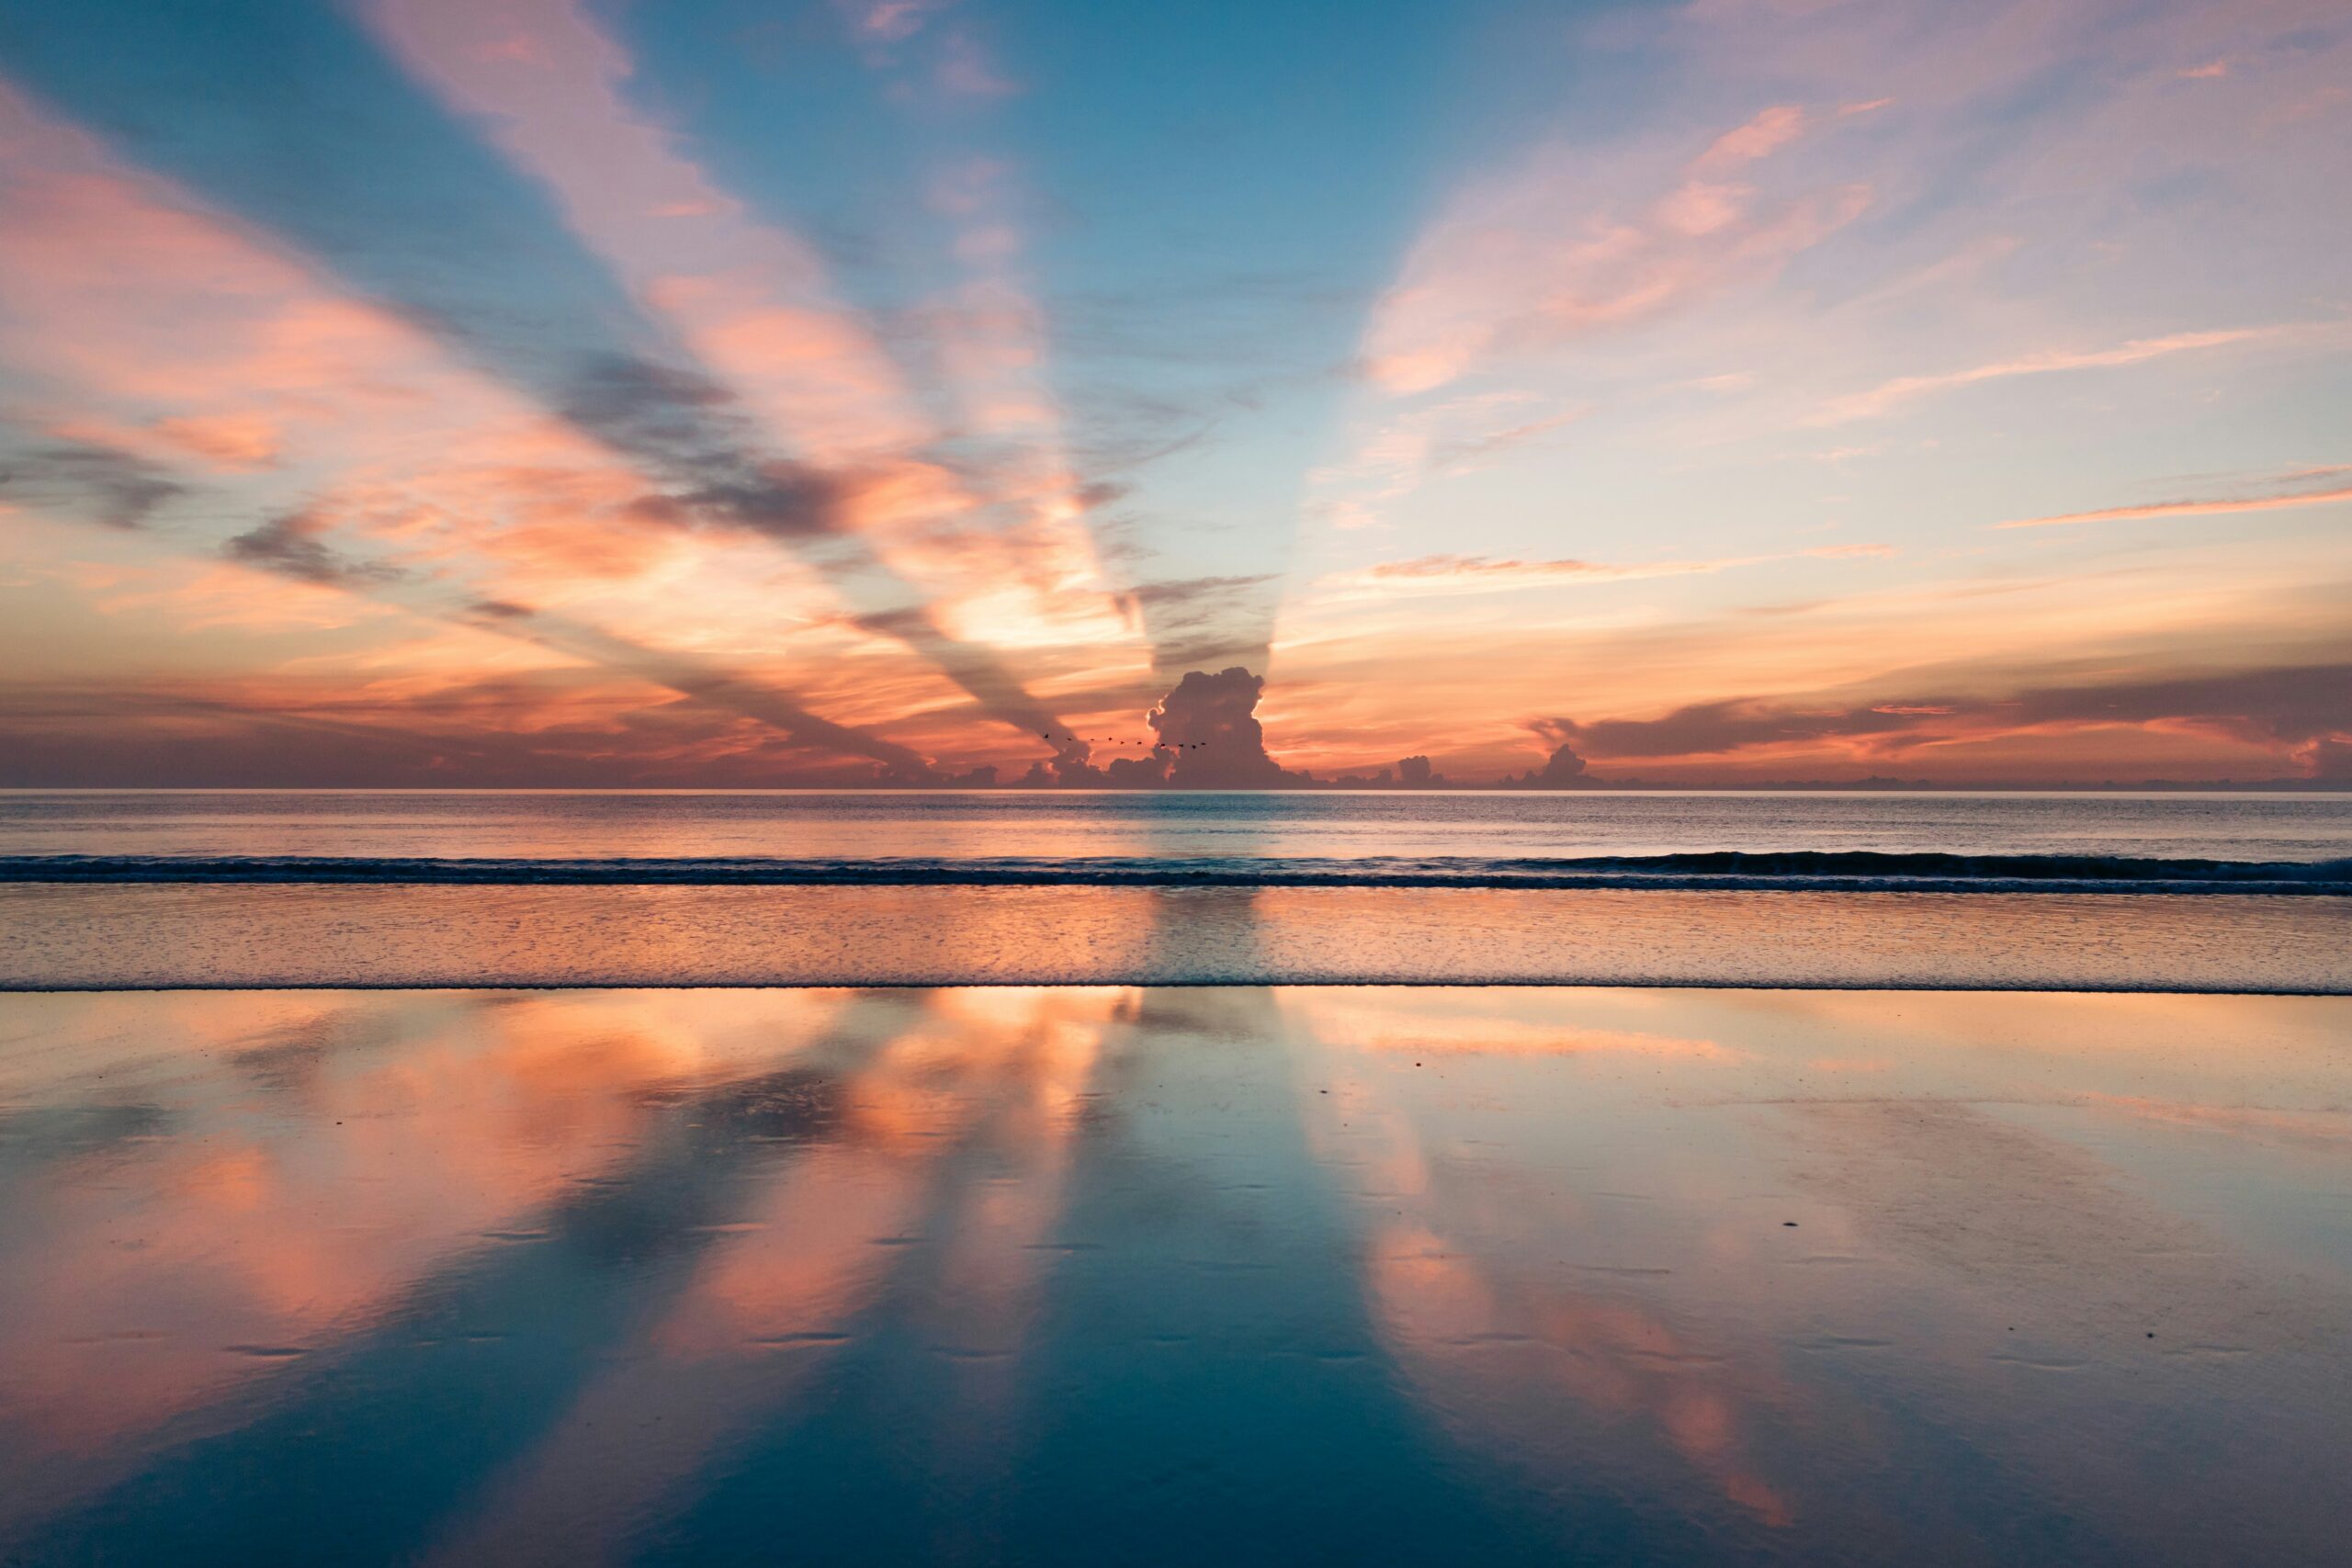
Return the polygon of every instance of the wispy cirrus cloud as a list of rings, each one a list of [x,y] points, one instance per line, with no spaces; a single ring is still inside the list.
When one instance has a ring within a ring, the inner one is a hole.
[[[493,20],[474,6],[436,0],[379,0],[375,20],[401,59],[435,93],[485,121],[508,158],[547,183],[576,231],[686,342],[710,395],[672,400],[740,413],[753,423],[746,444],[790,452],[835,498],[817,526],[853,536],[930,602],[935,634],[971,642],[1026,640],[1044,626],[1068,640],[1131,640],[1100,585],[1079,485],[1061,449],[1059,413],[1045,389],[1043,318],[1013,269],[1021,237],[1009,210],[1012,170],[1001,160],[967,155],[946,160],[925,196],[948,226],[947,248],[967,280],[921,313],[940,344],[939,369],[966,430],[945,428],[925,407],[913,373],[866,314],[841,299],[818,252],[784,224],[754,217],[687,154],[679,136],[632,104],[625,88],[636,67],[625,48],[572,0],[518,0]],[[876,47],[910,43],[943,6],[887,4],[843,7],[854,40]],[[520,28],[534,41],[528,62],[481,49],[491,33]],[[778,492],[764,469],[708,491],[757,502]],[[993,443],[980,459],[943,457],[944,445],[973,433]],[[866,570],[839,574],[861,614],[901,607],[859,598]],[[709,423],[708,409],[686,423],[691,431]]]
[[[2178,517],[2265,512],[2352,502],[2352,484],[2337,482],[2275,493],[2188,499],[2131,504],[2081,512],[2008,520],[1991,526],[2005,530],[2152,520]],[[2352,466],[2332,466],[2303,470],[2283,477],[2286,481],[2309,480],[2352,473]]]
[[[1800,106],[1781,104],[1717,136],[1647,200],[1597,202],[1574,154],[1559,145],[1541,147],[1505,175],[1477,179],[1458,194],[1413,247],[1396,284],[1378,302],[1365,337],[1362,360],[1368,378],[1393,394],[1410,395],[1447,385],[1482,363],[1657,317],[1773,270],[1859,217],[1872,198],[1868,186],[1850,183],[1765,200],[1743,172],[1796,141],[1811,122]]]
[[[2184,354],[2239,345],[2284,341],[2299,336],[2342,330],[2334,323],[2300,323],[2181,333],[2135,339],[2104,349],[2041,351],[1942,373],[1895,378],[1866,390],[1835,400],[1811,417],[1809,424],[1826,425],[1883,416],[1919,398],[1966,386],[2018,378],[2133,366]]]
[[[870,46],[898,44],[921,32],[933,17],[952,6],[956,0],[834,0],[834,6],[857,39]]]
[[[1572,558],[1533,560],[1464,555],[1434,555],[1393,561],[1321,580],[1327,601],[1416,593],[1473,593],[1599,584],[1719,573],[1736,569],[1796,559],[1884,558],[1895,554],[1894,547],[1877,543],[1823,547],[1802,551],[1693,559],[1667,559],[1630,563],[1608,563]]]
[[[273,471],[220,461],[205,485],[132,450],[47,438],[18,457],[8,490],[43,512],[136,531],[166,503],[187,514],[165,545],[211,561],[190,575],[149,571],[150,589],[105,596],[99,608],[198,627],[282,625],[288,583],[404,612],[429,626],[468,626],[604,668],[663,704],[674,695],[910,777],[929,768],[910,747],[817,715],[811,704],[759,672],[786,627],[816,624],[831,599],[811,573],[769,556],[749,575],[741,550],[699,525],[704,513],[761,519],[768,535],[802,537],[836,496],[775,478],[739,495],[665,488],[579,429],[630,427],[637,448],[699,439],[694,409],[725,405],[731,394],[624,359],[580,382],[576,419],[555,418],[467,367],[393,314],[338,295],[325,278],[172,196],[164,183],[111,169],[80,139],[0,98],[18,130],[0,150],[0,187],[30,198],[0,209],[0,255],[24,262],[0,277],[0,343],[16,361],[52,367],[51,396],[74,412],[60,423],[105,429],[153,451],[181,452],[191,419],[211,434],[266,429]],[[699,608],[690,626],[634,592],[651,579]],[[894,638],[958,659],[918,617]],[[276,581],[264,595],[226,592],[223,578]],[[872,645],[876,635],[842,626],[823,640]],[[955,686],[937,679],[914,702],[954,701]],[[992,671],[963,665],[954,676],[987,687]],[[514,610],[492,621],[469,612],[482,602]]]
[[[1062,707],[1069,736],[1136,738],[1136,715],[1185,671],[1282,662],[1258,713],[1286,767],[1430,753],[1457,780],[1512,772],[1555,669],[1582,671],[1571,713],[1652,716],[1722,699],[1840,708],[1891,643],[1951,677],[1893,686],[1861,723],[1961,724],[1964,696],[2093,645],[2163,669],[2216,668],[2251,637],[2284,650],[2293,592],[2341,581],[2340,476],[2253,477],[2277,432],[2329,427],[2339,282],[2346,33],[2324,0],[1991,0],[1965,16],[1928,0],[1621,8],[1503,62],[1474,123],[1440,124],[1453,98],[1394,96],[1345,139],[1285,117],[1210,129],[1158,118],[1136,28],[1072,26],[1038,62],[989,50],[1027,27],[958,0],[822,0],[730,33],[713,10],[572,0],[384,0],[197,9],[130,0],[95,51],[59,10],[1,7],[0,172],[0,372],[34,465],[0,463],[29,647],[69,622],[110,671],[180,637],[368,684],[518,657],[580,666],[579,689],[642,714],[613,744],[703,726],[703,755],[778,756],[832,721],[867,777],[912,753],[1022,771]],[[2161,750],[2162,719],[2049,731],[2038,778]],[[1204,88],[1294,68],[1300,39],[1270,27],[1217,47]],[[1822,538],[1888,539],[1904,570],[1834,568]],[[1383,532],[1316,533],[1277,639],[1298,518]],[[2188,770],[2234,752],[2208,727],[2164,753]],[[1358,18],[1365,57],[1408,40],[1385,12]],[[1427,155],[1472,154],[1426,207]],[[2156,450],[2179,479],[2112,489]],[[2107,534],[2098,525],[2211,515],[2215,525]],[[1056,91],[1006,100],[1034,63]]]
[[[1397,412],[1369,434],[1346,462],[1309,473],[1310,508],[1342,529],[1370,526],[1380,519],[1383,509],[1414,493],[1429,482],[1481,469],[1589,416],[1589,406],[1547,407],[1544,400],[1525,391],[1495,391],[1450,398]]]
[[[461,111],[423,91],[343,7],[259,7],[197,18],[168,6],[124,11],[119,47],[253,84],[204,116],[149,115],[146,78],[96,63],[57,29],[33,20],[0,25],[10,67],[52,104],[106,129],[112,146],[181,186],[187,205],[230,213],[233,231],[334,279],[344,314],[391,323],[558,419],[675,502],[674,519],[697,540],[767,540],[785,547],[860,611],[922,607],[921,632],[899,640],[1016,733],[1058,726],[1008,660],[957,637],[942,599],[863,538],[832,479],[760,432],[743,395],[705,373],[678,333],[581,234],[545,182],[506,164],[481,133],[502,121]],[[639,387],[676,390],[666,405],[620,412],[593,394],[613,367],[634,365],[668,374],[637,378]],[[241,153],[251,137],[304,148],[304,168],[336,170],[329,199],[319,178],[291,178]],[[512,25],[467,42],[519,71],[562,77],[544,49],[510,50]],[[631,187],[616,164],[602,195],[625,200]],[[559,118],[558,132],[593,130],[593,117]],[[1115,633],[1120,622],[1099,594],[1095,618]],[[315,68],[289,73],[268,63],[295,56]],[[812,518],[799,503],[824,502]]]

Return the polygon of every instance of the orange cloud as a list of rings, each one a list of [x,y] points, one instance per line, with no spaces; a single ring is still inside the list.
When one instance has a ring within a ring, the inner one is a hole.
[[[284,449],[283,434],[274,419],[249,412],[209,416],[186,416],[163,419],[156,426],[157,432],[170,441],[229,470],[243,471],[276,467]]]
[[[56,454],[43,457],[62,500],[73,479],[88,508],[128,526],[152,494],[180,495],[187,487],[123,464],[201,456],[216,472],[266,488],[228,485],[204,509],[227,520],[220,537],[193,541],[278,574],[279,584],[216,570],[179,584],[196,598],[175,614],[184,624],[261,624],[307,597],[282,580],[392,599],[420,615],[449,616],[480,601],[590,615],[639,646],[689,643],[695,657],[774,659],[782,628],[830,626],[821,642],[894,646],[886,633],[837,619],[833,592],[812,567],[691,524],[678,502],[579,432],[453,362],[403,321],[341,296],[299,264],[187,206],[163,182],[117,171],[84,139],[0,98],[22,125],[0,148],[0,188],[28,199],[0,202],[0,348],[48,374],[60,430],[83,428],[126,454],[107,471],[62,470]],[[1071,639],[1124,629],[1103,603],[1070,605],[1013,615],[1024,627],[1057,620]],[[920,705],[956,703],[956,685],[937,673],[915,686]],[[914,518],[910,537],[926,542],[937,517]],[[906,693],[895,671],[872,688]],[[1001,558],[979,579],[1006,581]],[[248,604],[221,611],[227,588]]]
[[[923,454],[944,435],[864,315],[836,299],[818,254],[787,229],[753,220],[623,95],[633,62],[573,0],[519,0],[492,18],[476,6],[442,0],[389,0],[372,15],[396,54],[430,90],[485,122],[508,158],[551,186],[578,234],[618,269],[650,307],[677,322],[696,357],[739,395],[783,450],[844,480],[846,519],[887,564],[933,600],[937,623],[960,637],[1125,643],[1138,671],[1145,661],[1131,630],[1110,611],[1061,442],[1058,412],[1046,388],[1043,317],[1009,270],[1019,240],[1005,215],[1008,166],[982,157],[953,161],[933,183],[930,204],[956,226],[949,246],[975,276],[927,312],[951,392],[973,429],[1007,438],[1008,452],[975,472],[950,471]],[[876,3],[845,8],[857,35],[876,44],[912,37],[936,6]],[[484,55],[474,45],[492,30],[518,28],[532,39],[535,65]],[[674,215],[649,226],[645,212]]]

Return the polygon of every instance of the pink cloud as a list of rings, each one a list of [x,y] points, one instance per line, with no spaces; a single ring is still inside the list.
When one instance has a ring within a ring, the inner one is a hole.
[[[157,433],[170,441],[228,469],[247,470],[275,467],[283,452],[284,435],[275,420],[253,412],[207,416],[198,415],[167,418],[157,423]]]
[[[836,297],[819,256],[794,232],[753,219],[623,96],[632,61],[572,0],[517,0],[501,12],[500,26],[527,29],[546,69],[524,72],[470,47],[491,24],[477,6],[450,0],[382,0],[374,16],[397,54],[428,87],[486,123],[508,157],[551,186],[576,231],[630,281],[649,306],[677,323],[695,356],[753,411],[778,448],[872,492],[849,504],[876,554],[960,617],[955,604],[1026,583],[1043,592],[1009,625],[1060,624],[1071,636],[1102,637],[1117,626],[1105,599],[1073,623],[1066,590],[1098,574],[1059,436],[1059,412],[1046,389],[1043,317],[1011,273],[1020,237],[1006,216],[1011,167],[999,160],[967,156],[947,166],[930,192],[933,208],[954,221],[951,249],[975,276],[927,312],[948,387],[971,427],[1006,438],[1012,455],[961,479],[915,455],[944,434],[866,317]],[[886,4],[848,8],[859,35],[884,43],[912,36],[940,6]],[[1009,528],[992,508],[1022,513],[1022,525]],[[659,226],[642,220],[649,210],[677,215]]]
[[[1022,90],[1019,84],[1001,73],[986,51],[969,36],[959,32],[949,35],[943,43],[935,77],[942,89],[953,95],[981,98],[993,98],[1014,96]]]
[[[1992,525],[2002,530],[2271,511],[2352,502],[2352,486],[2337,485],[2281,494],[2186,500],[2120,506],[2085,512],[2012,520]],[[2343,472],[2337,468],[2314,470],[2321,473]]]
[[[1816,547],[1802,551],[1686,560],[1669,559],[1632,563],[1606,563],[1570,558],[1536,560],[1460,555],[1434,555],[1377,564],[1363,570],[1324,580],[1346,598],[1401,592],[1487,592],[1542,587],[1577,586],[1717,573],[1735,569],[1801,558],[1885,558],[1895,553],[1893,547],[1876,543]]]
[[[1766,276],[1853,220],[1869,204],[1871,193],[1862,185],[1831,186],[1770,203],[1733,175],[1792,143],[1807,126],[1803,109],[1781,105],[1721,135],[1682,166],[1663,192],[1630,210],[1589,202],[1589,181],[1563,151],[1545,149],[1503,177],[1479,181],[1462,192],[1414,245],[1399,280],[1377,305],[1362,354],[1370,378],[1394,394],[1419,393],[1447,384],[1485,362],[1683,309],[1746,280]]]
[[[1933,393],[1996,379],[2137,365],[2185,353],[2281,339],[2312,330],[2297,325],[2180,333],[2133,340],[2108,349],[2041,351],[1940,374],[1895,378],[1867,390],[1833,400],[1808,423],[1828,424],[1883,416],[1906,402]]]
[[[1784,105],[1765,109],[1747,123],[1718,137],[1691,166],[1693,175],[1712,174],[1767,157],[1797,139],[1805,130],[1805,114],[1799,106]]]
[[[854,34],[862,40],[874,44],[888,44],[904,41],[922,29],[933,16],[950,7],[956,0],[835,0],[835,6],[848,20]]]

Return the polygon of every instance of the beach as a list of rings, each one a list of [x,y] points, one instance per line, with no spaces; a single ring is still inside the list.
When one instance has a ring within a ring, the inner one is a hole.
[[[13,953],[5,985],[15,988],[288,987],[1512,983],[2337,993],[2351,989],[2352,897],[2317,897],[1983,894],[1240,887],[1186,890],[1083,887],[401,886],[0,884],[0,938]]]
[[[1040,1568],[2209,1567],[2352,1559],[2352,16],[2344,0],[1539,0],[1222,6],[1061,0],[0,0],[0,1568],[642,1568],[760,1563]]]
[[[2339,795],[1757,793],[1396,794],[886,792],[238,792],[0,793],[0,987],[1538,984],[2324,993],[2352,989],[2352,797]]]
[[[2340,998],[1566,988],[1058,988],[47,995],[9,998],[0,1066],[9,1203],[0,1238],[0,1469],[10,1474],[0,1537],[23,1560],[289,1561],[332,1532],[345,1561],[701,1560],[764,1555],[787,1526],[794,1556],[817,1561],[977,1554],[1025,1562],[1199,1558],[1747,1562],[2322,1562],[2351,1524],[2334,1459],[2352,1438],[2352,1003]]]
[[[2331,1461],[2352,1438],[2352,1036],[2343,797],[1340,798],[84,795],[0,796],[0,1548],[22,1560],[294,1561],[330,1530],[352,1562],[714,1561],[765,1554],[784,1516],[805,1559],[1155,1560],[2198,1562],[2321,1560],[2351,1524]]]

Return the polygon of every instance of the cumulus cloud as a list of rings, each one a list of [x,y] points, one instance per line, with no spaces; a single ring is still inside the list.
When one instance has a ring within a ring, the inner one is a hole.
[[[1588,763],[1568,739],[1568,733],[1577,727],[1565,720],[1544,717],[1532,720],[1528,727],[1553,747],[1543,765],[1518,775],[1506,775],[1497,780],[1497,786],[1509,789],[1552,790],[1605,787],[1606,782],[1589,774]]]
[[[1530,783],[1540,787],[1555,788],[1580,787],[1590,782],[1587,773],[1587,762],[1565,741],[1553,750],[1540,773],[1531,778]]]
[[[1217,671],[1189,671],[1144,717],[1157,739],[1147,757],[1115,759],[1103,767],[1093,764],[1082,740],[1063,739],[1051,761],[1035,764],[1019,783],[1023,787],[1205,788],[1276,788],[1312,783],[1310,775],[1284,771],[1268,753],[1256,708],[1264,686],[1263,678],[1238,665]]]
[[[2314,782],[2352,784],[2352,738],[2328,738],[2313,741],[2298,754],[2298,761],[2302,763],[2307,773]]]
[[[1266,751],[1262,727],[1254,713],[1264,686],[1263,678],[1238,665],[1213,674],[1190,671],[1146,717],[1159,739],[1156,750],[1170,757],[1168,782],[1177,787],[1265,787],[1294,781]]]

